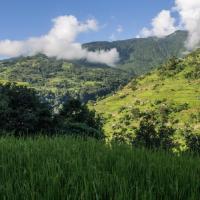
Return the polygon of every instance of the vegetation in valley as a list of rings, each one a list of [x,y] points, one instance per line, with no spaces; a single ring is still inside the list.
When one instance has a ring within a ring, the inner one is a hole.
[[[89,63],[84,60],[70,61],[62,60],[58,60],[55,58],[49,58],[45,55],[39,54],[35,56],[23,57],[16,58],[0,61],[0,83],[13,82],[33,88],[40,92],[42,96],[58,109],[60,104],[61,104],[71,97],[78,98],[83,102],[87,102],[89,100],[95,100],[113,92],[125,85],[137,74],[143,74],[158,66],[172,56],[182,56],[182,52],[184,51],[184,42],[187,36],[187,33],[183,31],[178,31],[162,39],[154,38],[143,38],[112,42],[96,42],[82,45],[84,48],[88,48],[90,51],[102,49],[107,50],[111,48],[117,48],[120,55],[120,61],[115,68],[96,63],[96,64]]]
[[[70,62],[63,60],[58,60],[55,58],[48,58],[47,56],[39,54],[35,56],[29,57],[22,57],[14,59],[11,59],[0,61],[0,82],[4,83],[9,81],[10,82],[17,82],[18,84],[33,88],[40,92],[42,96],[46,99],[53,105],[57,106],[57,107],[70,97],[79,98],[82,102],[86,102],[89,100],[94,100],[101,96],[107,95],[109,93],[113,92],[121,86],[127,84],[130,78],[134,77],[134,74],[118,69],[105,66],[91,65],[87,66],[81,63],[74,62]]]
[[[53,112],[53,109],[49,103],[41,98],[34,89],[31,89],[24,86],[19,86],[15,84],[8,83],[0,85],[0,131],[7,133],[11,133],[16,136],[35,136],[42,133],[50,136],[58,134],[66,134],[70,135],[86,137],[86,136],[93,137],[100,139],[104,136],[101,129],[102,124],[101,122],[101,118],[96,115],[94,111],[89,110],[87,106],[79,101],[78,99],[70,99],[63,104],[61,109],[57,113]]]

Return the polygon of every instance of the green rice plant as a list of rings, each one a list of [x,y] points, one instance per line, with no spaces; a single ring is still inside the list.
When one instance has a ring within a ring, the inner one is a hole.
[[[139,199],[146,199],[150,200],[161,199],[179,200],[186,199],[199,199],[200,193],[200,158],[189,154],[175,155],[161,151],[153,151],[142,149],[133,148],[127,145],[112,144],[108,145],[103,142],[91,139],[81,139],[64,136],[50,138],[46,137],[30,138],[1,137],[0,142],[0,199],[14,199],[18,200],[29,199],[53,199],[81,199],[85,200],[96,199],[100,200],[111,199],[116,200]]]

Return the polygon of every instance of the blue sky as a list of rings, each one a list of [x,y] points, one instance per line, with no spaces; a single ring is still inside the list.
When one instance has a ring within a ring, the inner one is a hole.
[[[69,60],[76,59],[85,59],[90,62],[97,63],[103,63],[113,67],[120,60],[119,53],[116,48],[111,49],[108,51],[104,50],[92,52],[82,47],[82,43],[94,41],[100,41],[119,40],[137,37],[150,37],[152,36],[162,38],[175,32],[176,30],[183,29],[188,31],[188,37],[184,44],[189,51],[200,47],[200,0],[107,0],[17,0],[0,0],[0,58],[34,55],[38,53],[42,53],[50,57],[55,57]]]
[[[174,0],[47,0],[1,0],[0,15],[0,40],[8,39],[13,40],[23,40],[33,36],[36,37],[47,33],[52,26],[52,19],[62,15],[72,15],[77,16],[78,20],[83,21],[89,18],[95,18],[99,23],[101,29],[97,32],[89,32],[81,34],[78,38],[78,41],[82,42],[86,42],[98,40],[109,40],[112,35],[117,39],[123,39],[135,37],[143,27],[149,27],[152,19],[162,10],[172,8],[174,4]],[[119,25],[123,27],[123,31],[119,34],[116,30]]]

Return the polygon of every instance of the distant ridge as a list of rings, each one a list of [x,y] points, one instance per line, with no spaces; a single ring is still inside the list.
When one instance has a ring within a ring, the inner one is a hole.
[[[186,42],[187,36],[187,32],[179,30],[163,38],[152,37],[146,38],[136,38],[132,39],[115,41],[111,42],[102,41],[83,44],[83,47],[87,48],[92,51],[100,49],[104,49],[107,50],[113,48],[117,48],[120,55],[120,61],[117,67],[123,69],[136,71],[136,74],[142,74],[148,72],[153,68],[155,68],[171,57],[175,56],[176,57],[180,57],[185,50],[184,45],[185,40]]]

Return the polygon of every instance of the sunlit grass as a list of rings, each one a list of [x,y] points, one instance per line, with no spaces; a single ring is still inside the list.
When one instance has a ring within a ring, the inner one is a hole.
[[[165,152],[153,152],[142,149],[134,149],[129,146],[113,144],[112,146],[91,139],[85,140],[68,137],[62,137],[50,138],[40,137],[36,139],[18,139],[10,137],[0,138],[0,199],[85,199],[115,199],[113,200],[123,199],[198,199],[200,194],[200,158],[189,155],[176,156]]]

